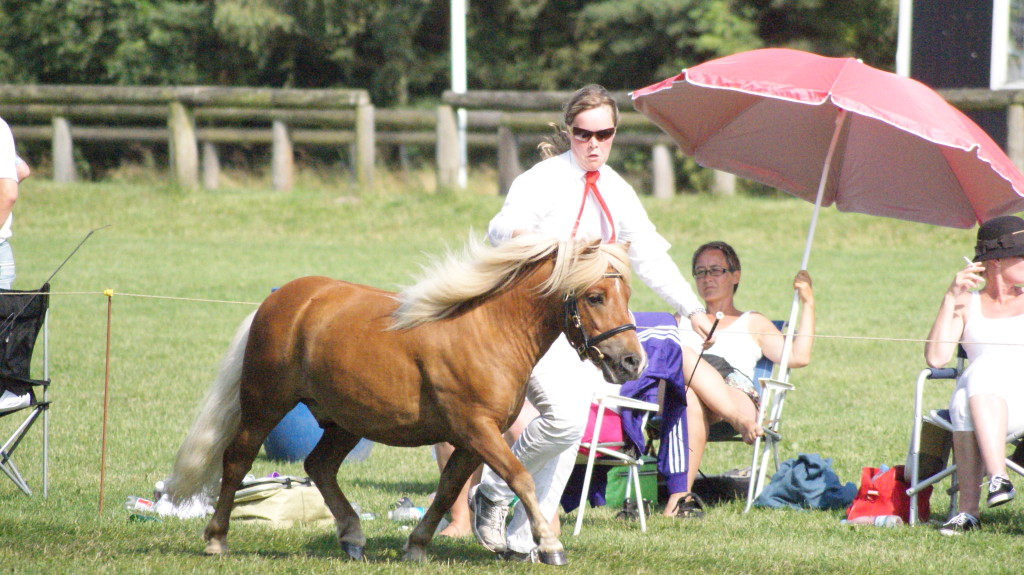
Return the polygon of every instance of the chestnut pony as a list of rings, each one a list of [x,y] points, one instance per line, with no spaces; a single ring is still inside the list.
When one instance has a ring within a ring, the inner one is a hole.
[[[436,528],[471,474],[483,461],[492,467],[521,499],[543,558],[550,563],[565,563],[563,547],[539,511],[533,481],[501,437],[523,406],[528,378],[533,367],[563,331],[580,354],[601,366],[607,380],[618,383],[637,378],[647,363],[628,309],[630,271],[625,246],[592,242],[563,242],[526,234],[493,248],[471,240],[464,252],[435,263],[422,280],[398,294],[322,277],[295,279],[271,294],[237,331],[219,373],[178,453],[167,487],[172,501],[183,502],[198,494],[215,492],[222,472],[216,509],[204,532],[207,554],[227,552],[226,537],[235,493],[270,431],[300,402],[307,405],[325,432],[303,464],[335,518],[338,541],[350,558],[361,559],[366,540],[357,515],[342,492],[336,476],[345,457],[362,438],[394,446],[420,446],[449,441],[456,448],[440,478],[435,499],[407,540],[404,559],[421,561]]]

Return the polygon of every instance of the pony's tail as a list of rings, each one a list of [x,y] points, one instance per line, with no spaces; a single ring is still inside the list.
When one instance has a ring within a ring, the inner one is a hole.
[[[221,474],[223,453],[237,431],[240,423],[240,385],[244,353],[255,311],[241,323],[222,362],[217,377],[202,404],[201,408],[177,454],[171,475],[165,482],[166,493],[174,504],[183,504],[199,494],[212,494],[216,492]]]

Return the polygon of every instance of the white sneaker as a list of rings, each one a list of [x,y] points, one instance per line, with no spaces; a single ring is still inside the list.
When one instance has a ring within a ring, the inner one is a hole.
[[[507,551],[506,534],[506,526],[505,522],[508,511],[508,506],[491,501],[478,491],[479,485],[475,485],[469,490],[469,505],[473,515],[471,524],[473,532],[479,542],[489,551],[500,553]]]
[[[21,395],[15,394],[8,390],[4,390],[3,394],[0,397],[0,413],[14,411],[29,406],[31,403],[31,394],[27,393]]]

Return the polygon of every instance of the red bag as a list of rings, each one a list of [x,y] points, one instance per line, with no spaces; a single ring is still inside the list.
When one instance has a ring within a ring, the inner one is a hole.
[[[899,515],[904,522],[909,522],[910,508],[910,497],[905,493],[910,486],[904,479],[904,466],[900,465],[881,472],[879,468],[868,467],[862,468],[862,476],[859,490],[847,513],[847,519],[851,520],[859,517],[872,516]],[[930,516],[930,498],[933,488],[929,486],[918,493],[918,513],[920,521],[927,521]]]

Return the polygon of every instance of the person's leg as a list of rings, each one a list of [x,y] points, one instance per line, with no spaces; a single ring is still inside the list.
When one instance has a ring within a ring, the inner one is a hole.
[[[979,510],[980,490],[984,469],[975,433],[971,431],[953,431],[953,457],[957,468],[956,472],[959,491],[958,512],[967,513],[977,518],[980,516]]]
[[[692,388],[687,388],[686,395],[685,422],[687,432],[686,441],[680,448],[684,450],[686,471],[685,475],[667,475],[667,488],[669,493],[663,515],[667,517],[674,517],[677,513],[677,507],[681,499],[691,492],[693,483],[699,468],[705,447],[710,425],[707,418],[708,412]],[[670,434],[662,439],[663,445],[658,457],[672,439],[674,434]],[[676,480],[681,477],[682,483]]]
[[[468,494],[471,486],[479,482],[480,470],[478,470],[469,481],[465,483],[458,497],[450,509],[451,521],[445,528],[437,533],[439,536],[454,537],[463,537],[471,534],[471,518],[468,501]],[[439,470],[443,470],[455,447],[447,443],[439,443],[434,445],[435,456],[438,464]]]
[[[698,356],[695,351],[685,347],[684,351],[683,368],[685,374],[695,374],[688,383],[688,389],[694,390],[707,409],[729,423],[742,435],[744,442],[752,444],[758,436],[763,435],[763,431],[757,419],[757,411],[749,397],[740,390],[726,385],[720,374],[709,364],[703,361],[697,362]]]
[[[9,242],[5,240],[0,243],[0,288],[5,289],[11,289],[16,276],[15,262],[12,248]]]
[[[1006,401],[997,395],[989,394],[979,394],[969,397],[968,402],[974,424],[977,441],[977,445],[985,470],[990,478],[996,475],[1006,475],[1005,458],[1006,453],[1007,407]]]

